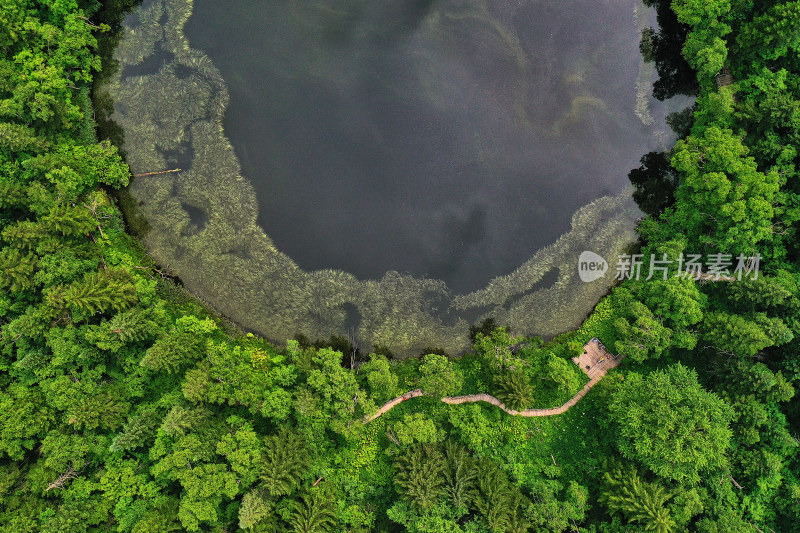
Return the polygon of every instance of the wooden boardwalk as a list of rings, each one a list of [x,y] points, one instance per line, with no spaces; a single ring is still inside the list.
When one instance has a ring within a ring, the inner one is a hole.
[[[519,411],[507,408],[500,400],[495,397],[485,393],[465,396],[451,397],[446,397],[442,398],[442,402],[453,405],[464,403],[483,401],[496,406],[512,416],[533,417],[551,416],[555,415],[562,414],[577,403],[580,399],[584,397],[588,392],[605,374],[592,379],[585,385],[583,389],[576,394],[569,400],[559,407],[538,409],[528,409]]]
[[[448,396],[441,398],[442,402],[452,405],[476,402],[485,402],[500,408],[511,416],[533,417],[552,416],[562,414],[580,401],[596,383],[600,381],[610,369],[619,365],[624,356],[615,356],[606,349],[602,342],[595,338],[585,345],[581,355],[572,359],[590,378],[589,382],[576,394],[569,400],[559,407],[539,409],[528,409],[519,411],[507,408],[497,397],[484,393],[461,396]],[[416,397],[425,395],[420,388],[394,398],[386,403],[374,414],[365,418],[365,423],[376,419],[404,401]]]
[[[593,337],[584,347],[582,352],[579,356],[572,358],[573,362],[592,379],[596,376],[602,377],[612,368],[617,367],[623,357],[618,357],[611,353],[607,349],[599,339]]]
[[[404,401],[413,398],[424,395],[422,389],[415,389],[392,399],[385,403],[376,413],[365,418],[365,422],[369,422],[379,417]]]

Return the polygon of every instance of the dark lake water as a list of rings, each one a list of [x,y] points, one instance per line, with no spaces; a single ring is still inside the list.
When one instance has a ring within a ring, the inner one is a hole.
[[[330,268],[351,272],[360,279],[379,279],[389,270],[443,280],[456,294],[476,290],[494,278],[512,272],[535,252],[567,231],[574,211],[598,197],[619,192],[641,156],[665,142],[636,112],[637,82],[640,78],[639,34],[634,1],[568,0],[518,1],[355,0],[311,1],[196,0],[184,31],[191,46],[206,53],[223,76],[231,99],[224,117],[224,130],[258,199],[258,222],[278,247],[306,271]]]

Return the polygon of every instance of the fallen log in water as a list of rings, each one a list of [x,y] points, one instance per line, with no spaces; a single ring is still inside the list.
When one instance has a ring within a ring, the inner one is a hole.
[[[143,177],[159,175],[171,173],[179,172],[183,169],[178,168],[176,169],[167,170],[152,172],[134,174],[134,177]]]

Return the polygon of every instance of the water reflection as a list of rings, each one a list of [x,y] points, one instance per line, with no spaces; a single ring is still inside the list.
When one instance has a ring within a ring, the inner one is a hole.
[[[568,230],[572,212],[593,199],[624,187],[626,174],[643,153],[659,145],[647,99],[636,94],[640,67],[638,22],[633,2],[489,2],[485,0],[421,2],[388,0],[321,2],[198,1],[185,28],[191,45],[207,53],[222,74],[232,97],[223,126],[258,197],[259,222],[277,245],[305,270],[338,268],[364,279],[379,279],[388,270],[444,280],[452,291],[465,292],[478,289],[496,276],[510,273],[537,249],[551,243]]]

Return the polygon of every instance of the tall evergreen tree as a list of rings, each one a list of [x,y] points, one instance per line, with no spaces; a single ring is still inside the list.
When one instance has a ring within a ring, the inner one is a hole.
[[[677,530],[666,504],[671,497],[660,485],[642,481],[635,470],[629,467],[625,468],[618,464],[610,471],[604,472],[603,477],[606,487],[598,500],[607,506],[611,514],[620,513],[624,514],[629,521],[641,525],[645,531],[652,531],[658,533],[671,533]]]
[[[508,408],[516,410],[523,410],[530,407],[534,399],[534,390],[530,378],[524,368],[502,371],[495,374],[494,382],[495,388],[495,396],[499,398]]]
[[[475,462],[467,449],[451,441],[447,441],[445,445],[444,492],[449,503],[454,509],[466,511],[471,505],[474,499],[477,474]]]
[[[293,533],[327,533],[333,530],[333,526],[335,523],[335,517],[332,504],[328,496],[321,490],[317,488],[301,494],[301,501],[292,501],[292,512],[288,521]]]
[[[301,480],[306,473],[310,463],[307,449],[302,438],[293,431],[284,426],[276,434],[266,438],[264,444],[263,458],[260,468],[261,486],[266,489],[271,498],[292,494],[300,485]]]
[[[394,482],[400,495],[410,503],[422,510],[427,510],[433,507],[445,493],[443,474],[445,467],[445,461],[441,452],[434,445],[421,445],[409,449],[399,456],[395,464],[396,471]]]
[[[478,490],[474,502],[474,506],[478,513],[485,522],[490,532],[495,533],[503,533],[514,530],[527,531],[527,524],[523,517],[523,511],[522,507],[526,502],[518,487],[510,482],[507,476],[494,461],[483,459],[478,462],[477,473],[477,484]]]

